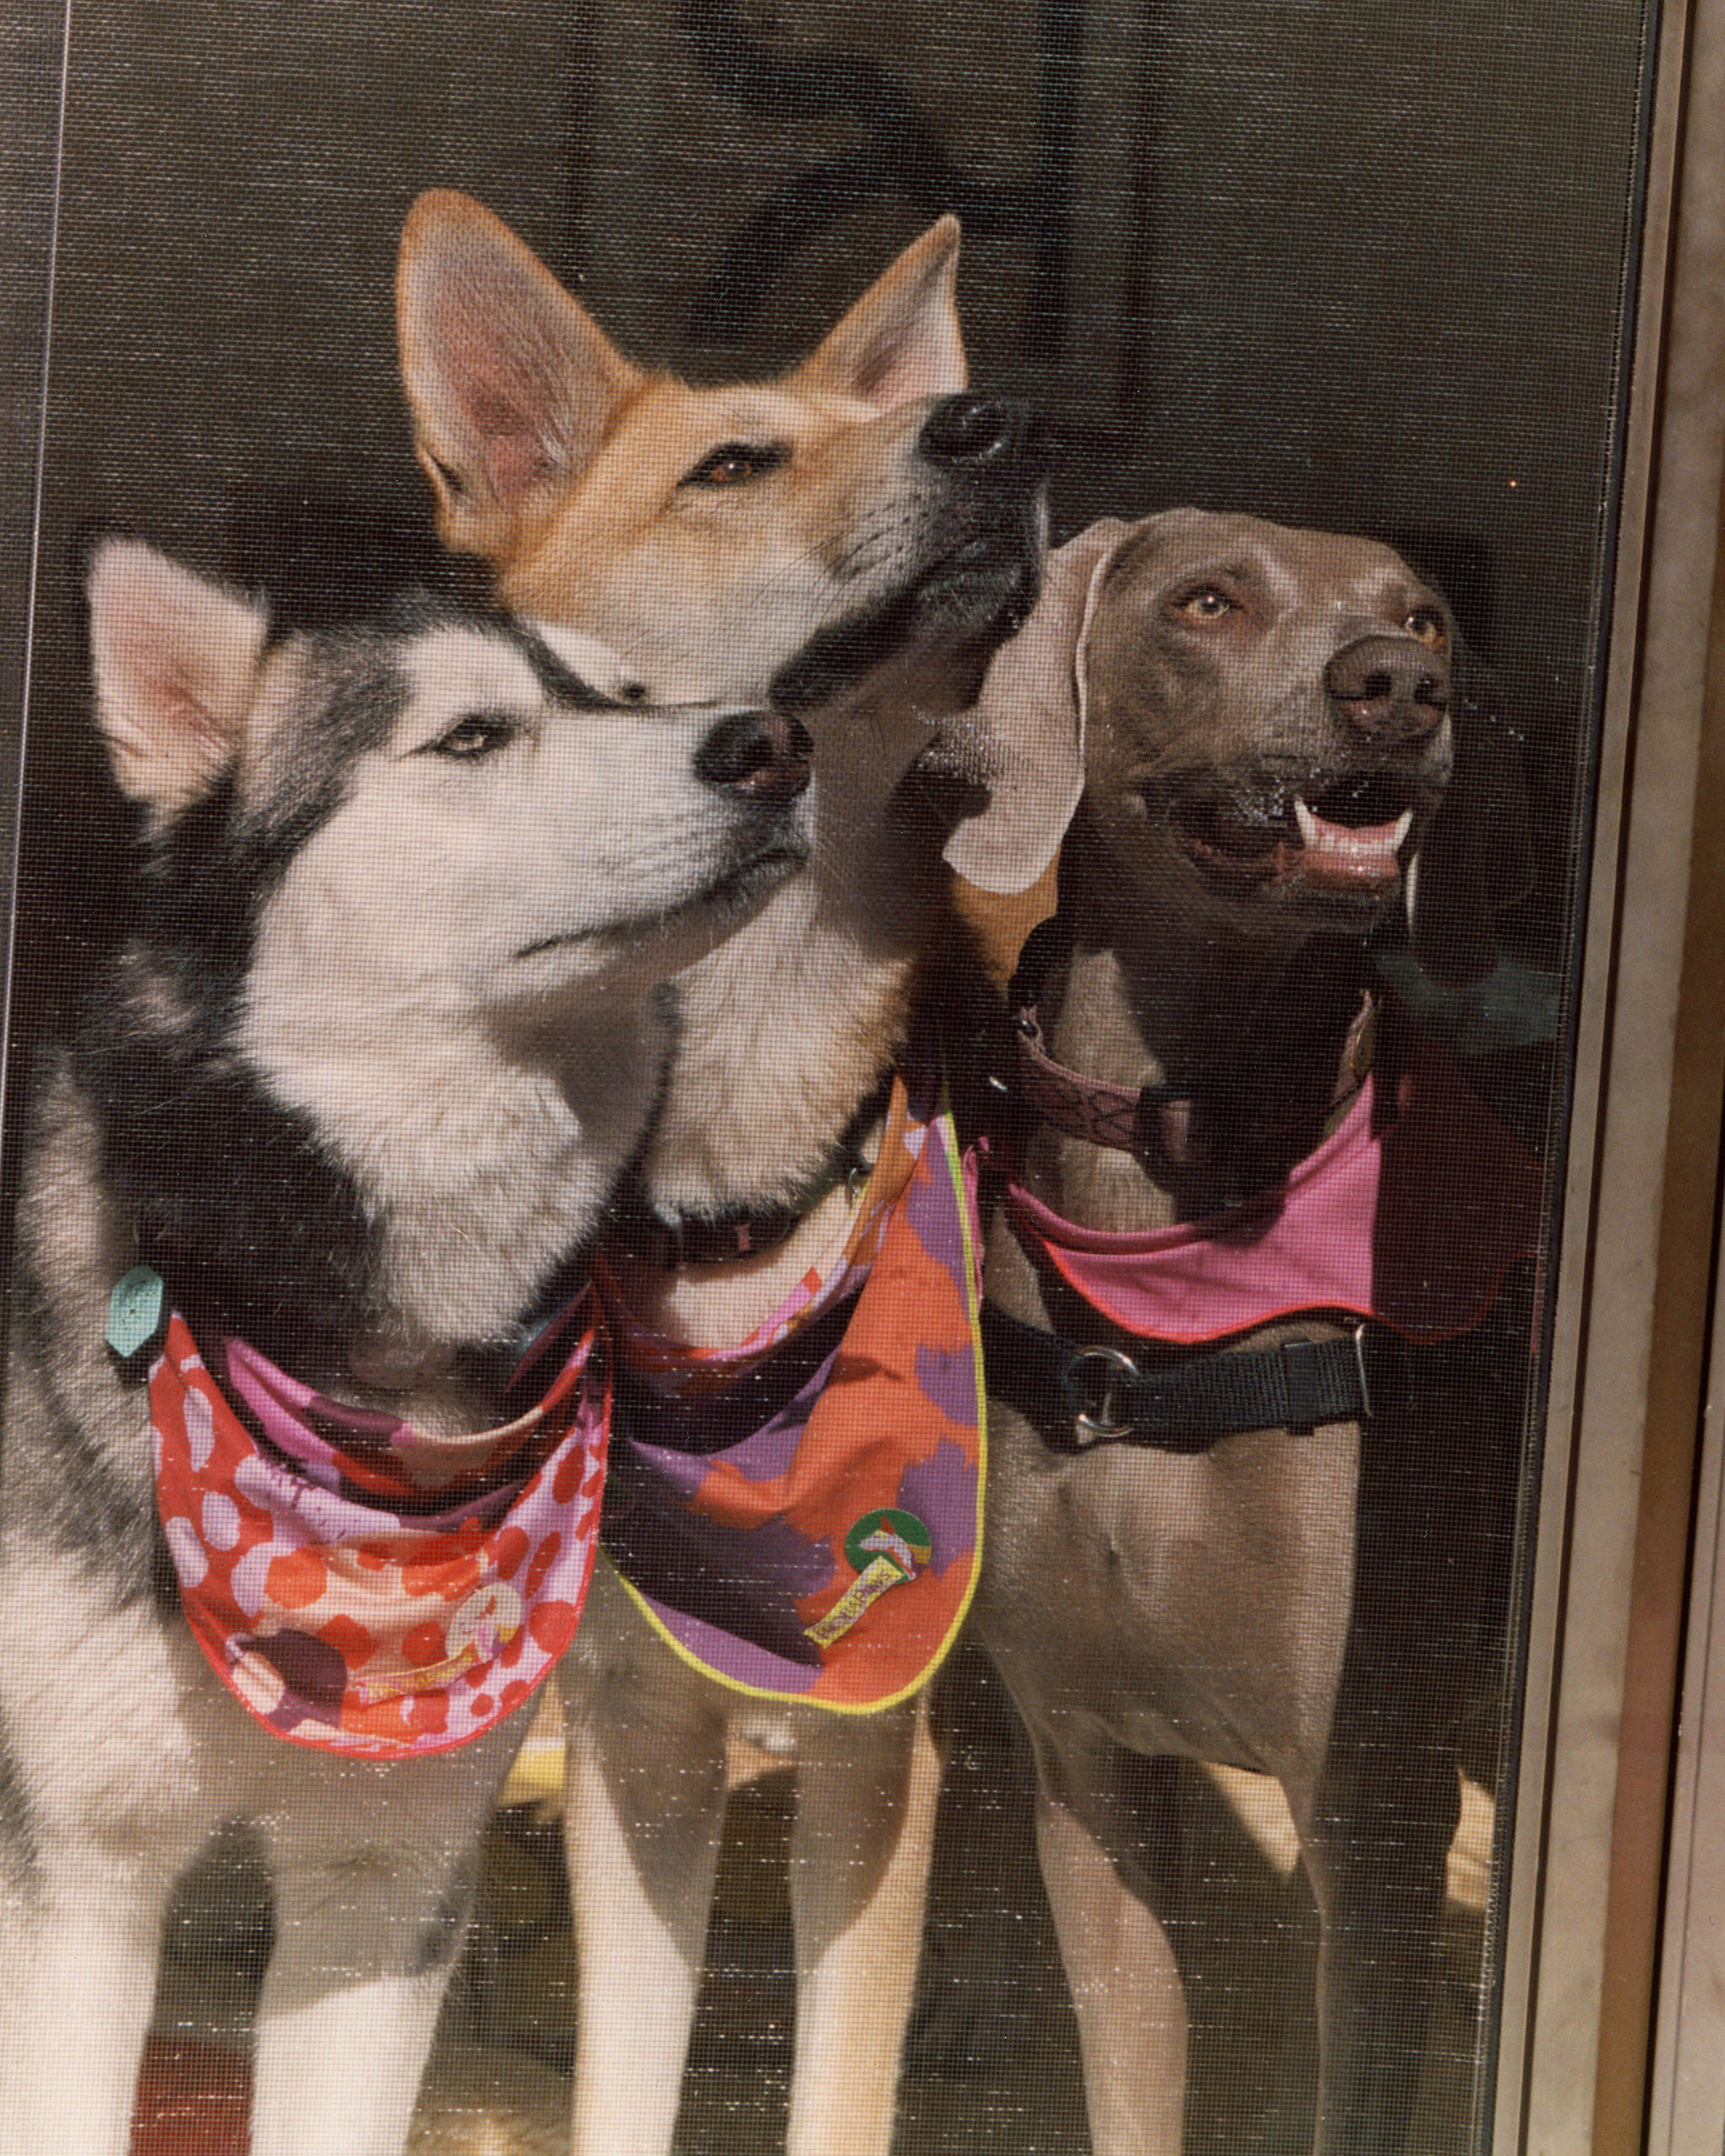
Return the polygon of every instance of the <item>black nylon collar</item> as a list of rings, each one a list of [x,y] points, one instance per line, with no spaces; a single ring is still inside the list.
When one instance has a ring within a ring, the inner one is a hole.
[[[1343,1337],[1320,1342],[1294,1341],[1266,1350],[1199,1349],[1167,1367],[1145,1371],[1123,1350],[1077,1343],[1012,1317],[985,1300],[980,1326],[990,1391],[1027,1416],[1050,1449],[1079,1454],[1102,1443],[1127,1443],[1178,1454],[1203,1453],[1224,1435],[1256,1429],[1308,1429],[1326,1422],[1365,1419],[1406,1404],[1409,1390],[1406,1351],[1381,1329],[1358,1324]]]

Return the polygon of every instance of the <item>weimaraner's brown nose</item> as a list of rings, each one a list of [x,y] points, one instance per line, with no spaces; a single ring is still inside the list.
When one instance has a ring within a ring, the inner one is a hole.
[[[1325,684],[1356,732],[1370,740],[1389,745],[1418,741],[1433,733],[1445,716],[1450,694],[1450,672],[1443,657],[1413,638],[1374,633],[1359,638],[1333,654],[1325,670]]]

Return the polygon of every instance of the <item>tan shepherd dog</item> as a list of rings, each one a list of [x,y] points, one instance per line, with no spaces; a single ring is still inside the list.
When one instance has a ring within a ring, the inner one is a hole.
[[[844,1162],[873,1157],[865,1107],[901,1050],[929,955],[951,931],[945,857],[996,889],[1022,889],[1049,860],[1079,784],[1071,746],[969,734],[944,752],[969,790],[905,780],[946,716],[969,705],[991,654],[1023,618],[1039,576],[1048,448],[1039,424],[1018,406],[969,395],[953,297],[958,225],[944,218],[907,249],[795,371],[778,381],[702,390],[636,369],[526,249],[476,203],[443,192],[421,198],[407,221],[398,289],[403,373],[446,542],[489,559],[510,607],[598,635],[638,671],[642,696],[766,696],[814,733],[816,842],[811,863],[750,927],[677,981],[679,1034],[636,1198],[670,1235],[739,1227],[748,1256],[726,1262],[617,1257],[615,1267],[630,1308],[661,1333],[699,1348],[743,1342],[844,1236],[855,1183]],[[790,2156],[886,2156],[916,1960],[938,1773],[918,1699],[867,1716],[752,1707],[676,1657],[610,1577],[597,1585],[564,1673],[572,1709],[568,1829],[582,1977],[574,2140],[579,2156],[662,2156],[670,2147],[704,1945],[724,1801],[727,1733],[740,1711],[775,1714],[799,1768],[790,1883],[799,1972]]]

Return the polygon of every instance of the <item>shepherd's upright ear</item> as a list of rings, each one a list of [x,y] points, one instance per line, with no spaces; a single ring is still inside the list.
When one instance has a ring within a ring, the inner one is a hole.
[[[1460,654],[1453,708],[1455,764],[1446,794],[1408,872],[1407,889],[1411,946],[1423,973],[1439,986],[1462,988],[1489,977],[1500,957],[1493,916],[1525,895],[1534,882],[1534,862],[1525,780],[1517,743],[1503,715],[1496,690],[1477,660]]]
[[[958,220],[948,214],[906,248],[831,330],[791,379],[804,388],[860,398],[884,412],[927,396],[954,394],[967,387],[968,371],[958,320],[955,286],[960,229]]]
[[[268,611],[260,603],[198,575],[139,541],[112,537],[99,542],[90,555],[85,577],[97,719],[118,783],[129,796],[150,806],[158,824],[164,823],[206,792],[234,758],[251,704],[268,626]]]
[[[1083,787],[1086,711],[1085,646],[1098,595],[1119,550],[1137,526],[1105,517],[1049,555],[1038,603],[1023,629],[996,654],[975,706],[942,731],[950,760],[973,768],[989,792],[987,807],[958,825],[944,851],[947,862],[976,889],[1001,896],[1026,891],[1044,873],[1058,851]]]
[[[396,280],[400,371],[413,418],[416,452],[438,496],[440,531],[449,546],[497,562],[510,552],[523,512],[539,489],[566,485],[585,470],[619,407],[646,379],[608,340],[586,312],[514,234],[479,203],[452,191],[435,190],[419,196],[405,219]]]

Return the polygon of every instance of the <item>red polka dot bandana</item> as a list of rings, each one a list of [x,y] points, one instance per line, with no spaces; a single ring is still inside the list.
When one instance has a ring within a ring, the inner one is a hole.
[[[292,1380],[241,1340],[219,1337],[224,1393],[180,1314],[173,1313],[149,1384],[159,1511],[188,1622],[211,1666],[253,1717],[292,1742],[380,1759],[451,1748],[476,1737],[526,1699],[573,1638],[591,1574],[605,1468],[610,1398],[593,1355],[598,1318],[585,1294],[535,1344],[531,1365],[553,1372],[537,1405],[511,1422],[473,1435],[438,1439],[388,1416],[342,1406]]]

